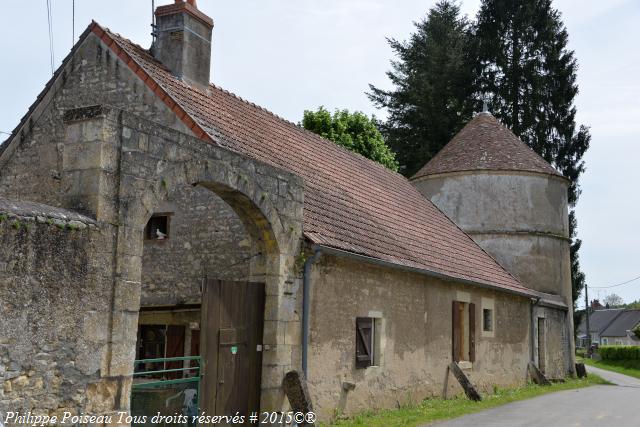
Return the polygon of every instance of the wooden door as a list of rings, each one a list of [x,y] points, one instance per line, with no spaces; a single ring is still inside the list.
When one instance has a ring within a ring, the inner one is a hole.
[[[180,357],[184,357],[185,333],[185,325],[168,325],[166,332],[166,348],[164,357],[169,358]],[[165,369],[179,369],[183,367],[183,362],[179,361],[174,362],[167,362],[165,365]],[[179,371],[174,372],[170,372],[166,374],[166,379],[175,379],[182,378],[183,372]]]
[[[458,301],[453,301],[452,306],[452,356],[454,362],[467,361],[474,362],[476,357],[475,348],[475,331],[476,327],[475,316],[475,303],[466,303]]]
[[[546,360],[545,356],[546,352],[545,323],[545,318],[538,318],[538,368],[544,375],[546,366]]]
[[[200,335],[203,365],[203,380],[201,384],[201,408],[209,415],[224,415],[247,414],[259,410],[264,304],[264,284],[260,283],[237,282],[214,280],[207,280],[203,290],[203,299],[201,329]]]

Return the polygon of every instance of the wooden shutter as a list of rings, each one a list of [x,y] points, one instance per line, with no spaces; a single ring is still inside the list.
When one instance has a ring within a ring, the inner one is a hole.
[[[461,318],[461,314],[460,310],[461,306],[461,303],[457,301],[453,301],[452,308],[452,351],[453,361],[458,362],[460,361],[462,331]]]
[[[469,361],[474,363],[475,359],[475,342],[476,320],[476,311],[474,303],[469,303]]]
[[[356,368],[365,368],[371,366],[373,362],[373,318],[356,318]]]

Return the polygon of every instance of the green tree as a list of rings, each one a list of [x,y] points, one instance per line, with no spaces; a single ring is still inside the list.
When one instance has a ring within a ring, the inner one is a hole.
[[[572,299],[575,304],[585,286],[585,274],[581,271],[579,259],[579,253],[582,243],[581,239],[578,239],[576,235],[577,230],[575,213],[572,209],[569,213],[569,228],[571,241],[570,250],[571,275],[572,289]],[[577,322],[576,316],[574,312],[574,321]]]
[[[416,32],[404,43],[394,39],[387,39],[398,59],[391,62],[391,70],[386,74],[395,88],[384,90],[371,85],[368,96],[378,108],[385,108],[388,113],[388,120],[381,125],[381,130],[392,149],[397,153],[402,173],[406,176],[412,176],[446,144],[467,122],[478,105],[473,96],[475,91],[471,58],[467,48],[470,43],[469,23],[460,13],[459,6],[452,1],[444,0],[437,3],[422,21],[415,23]]]
[[[570,221],[572,279],[574,302],[584,286],[584,275],[579,269],[578,252],[581,242],[576,237],[577,224],[573,209],[580,194],[579,177],[585,169],[583,156],[590,144],[589,128],[583,126],[577,127],[575,119],[576,111],[574,100],[578,92],[576,81],[577,62],[572,51],[568,49],[568,35],[558,11],[552,7],[551,0],[483,0],[474,29],[473,48],[476,67],[476,86],[483,97],[490,100],[491,111],[528,145],[572,181],[568,197],[572,209]]]
[[[332,114],[322,106],[316,111],[305,110],[301,125],[306,129],[313,132],[365,157],[377,162],[394,171],[398,171],[398,163],[395,158],[395,154],[386,144],[382,135],[376,126],[375,116],[370,118],[361,112],[350,113],[347,109],[337,110]]]
[[[629,309],[640,309],[640,299],[639,299],[624,305],[624,308]]]

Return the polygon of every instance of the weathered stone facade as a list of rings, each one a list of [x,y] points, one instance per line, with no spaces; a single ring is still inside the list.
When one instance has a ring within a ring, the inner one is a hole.
[[[19,202],[13,203],[0,198],[0,383],[0,414],[15,411],[51,414],[110,411],[114,406],[117,393],[115,387],[101,386],[100,379],[106,355],[110,309],[112,276],[110,248],[104,244],[110,240],[98,227],[95,221],[72,212],[32,203]]]
[[[555,379],[565,378],[567,375],[575,370],[574,361],[574,354],[572,351],[572,332],[567,323],[567,312],[554,307],[546,307],[535,307],[533,319],[532,330],[535,337],[539,336],[540,319],[544,319],[544,330],[541,336],[545,337],[542,352],[540,352],[540,344],[538,339],[534,339],[532,344],[533,348],[533,355],[532,359],[537,366],[544,365],[545,374],[548,378]],[[541,363],[540,356],[545,360]]]
[[[248,280],[250,273],[250,260],[261,255],[252,252],[252,243],[236,213],[219,197],[208,189],[184,185],[179,191],[175,191],[173,199],[163,202],[155,211],[167,213],[170,221],[170,234],[166,240],[157,240],[145,239],[142,263],[142,306],[160,306],[190,304],[201,304],[201,285],[204,277],[234,280]]]
[[[424,177],[414,180],[414,184],[424,195],[430,199],[481,246],[491,254],[508,270],[529,287],[542,292],[559,294],[566,298],[571,296],[568,244],[569,237],[567,191],[568,181],[559,177],[537,173],[512,171],[465,171]]]
[[[416,403],[427,397],[442,396],[446,381],[449,396],[460,394],[462,390],[453,376],[447,377],[447,366],[451,363],[452,343],[451,303],[456,300],[475,303],[478,318],[488,303],[494,311],[495,326],[492,334],[483,333],[481,324],[476,324],[476,360],[465,367],[465,372],[482,391],[490,391],[495,384],[502,387],[525,384],[530,353],[529,315],[531,302],[526,298],[441,280],[423,275],[323,254],[312,271],[313,294],[312,301],[309,374],[310,392],[322,418],[326,419],[338,414],[349,414]],[[372,317],[381,319],[380,363],[362,370],[355,367],[356,317]],[[347,383],[356,387],[347,391]]]
[[[96,396],[89,394],[73,408],[80,411],[111,395],[111,410],[127,409],[135,349],[138,312],[140,305],[143,247],[143,231],[149,217],[168,201],[180,200],[180,191],[186,186],[198,185],[202,190],[190,190],[198,196],[190,202],[197,207],[197,199],[208,195],[204,190],[217,193],[220,199],[208,198],[216,206],[225,203],[233,208],[246,231],[241,240],[249,239],[256,256],[249,259],[248,277],[266,282],[265,339],[277,358],[265,354],[263,372],[263,405],[276,409],[284,403],[280,383],[284,372],[292,368],[296,346],[284,341],[284,332],[293,329],[288,323],[297,323],[295,291],[297,285],[294,266],[300,243],[303,194],[300,178],[207,144],[186,135],[130,115],[120,110],[103,107],[92,108],[47,115],[58,119],[47,123],[52,132],[40,130],[12,155],[0,176],[2,192],[74,208],[95,216],[103,239],[105,261],[114,271],[107,289],[114,295],[112,302],[102,301],[108,309],[106,359],[102,357]],[[47,145],[54,145],[60,158],[47,164],[49,173],[58,177],[51,187],[34,185],[39,176],[22,175],[18,180],[13,172],[30,165],[40,165],[39,152]],[[62,140],[52,141],[45,135],[66,135]],[[66,188],[58,180],[71,183]],[[232,221],[229,230],[239,226]],[[68,351],[76,351],[73,345]]]
[[[575,360],[574,354],[572,296],[571,282],[567,191],[569,182],[562,177],[539,172],[513,171],[472,170],[423,176],[414,180],[413,184],[506,269],[530,288],[548,294],[557,296],[560,305],[537,308],[532,323],[534,334],[532,360],[538,365],[538,318],[544,318],[546,333],[539,336],[546,337],[546,343],[542,346],[547,356],[544,361],[546,374],[553,378],[561,378],[573,372]]]

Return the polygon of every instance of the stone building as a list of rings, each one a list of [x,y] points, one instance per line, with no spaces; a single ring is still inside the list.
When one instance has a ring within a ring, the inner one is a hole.
[[[321,418],[402,404],[461,389],[448,376],[447,366],[455,360],[480,389],[524,384],[530,360],[553,378],[573,373],[566,193],[566,181],[489,115],[478,115],[412,182],[209,83],[213,21],[188,0],[157,8],[155,42],[148,51],[93,21],[0,150],[0,414],[16,411],[53,415],[65,412],[107,415],[132,410],[141,402],[153,407],[142,373],[161,369],[164,381],[187,380],[199,365],[199,408],[217,414],[288,409],[282,386],[283,376],[291,370],[304,370],[315,410]],[[159,400],[168,407],[174,391],[166,390]]]

